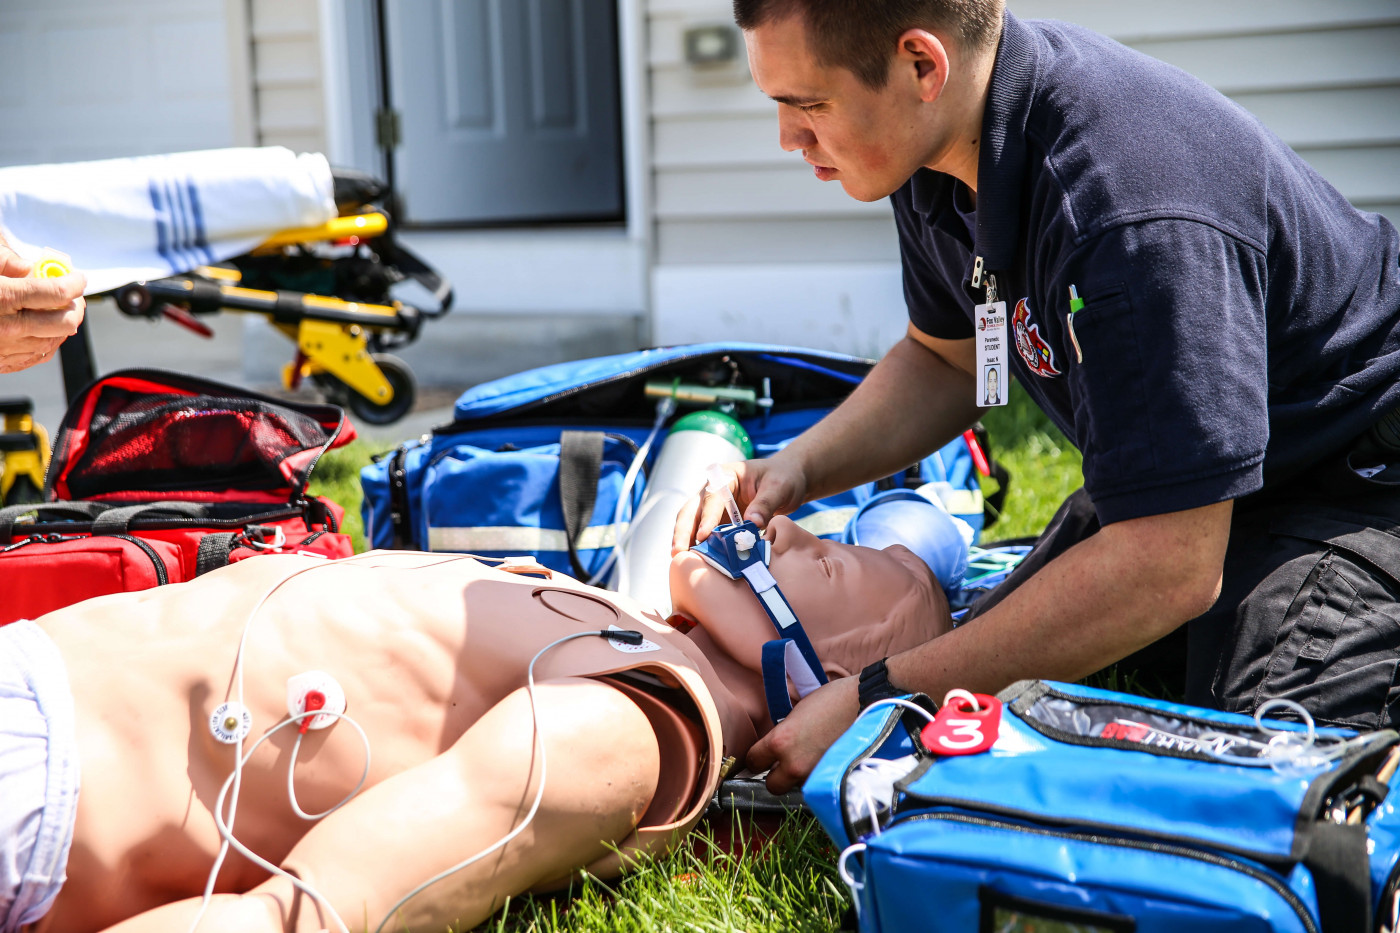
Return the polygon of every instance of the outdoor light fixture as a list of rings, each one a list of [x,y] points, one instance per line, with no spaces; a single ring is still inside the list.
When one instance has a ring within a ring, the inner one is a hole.
[[[738,56],[740,41],[738,29],[732,25],[720,23],[689,27],[684,34],[685,59],[691,66],[712,66],[732,63]]]

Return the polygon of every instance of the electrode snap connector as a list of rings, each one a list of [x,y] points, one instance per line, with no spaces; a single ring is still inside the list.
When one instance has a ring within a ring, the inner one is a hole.
[[[308,671],[289,678],[287,682],[287,706],[289,715],[294,718],[300,717],[307,713],[322,711],[320,715],[308,716],[302,720],[299,729],[304,733],[308,730],[318,730],[327,728],[334,724],[347,708],[346,697],[343,689],[333,677],[324,671]]]
[[[215,708],[209,719],[210,731],[217,740],[225,744],[236,744],[251,732],[252,719],[251,713],[246,706],[236,701],[228,701]]]

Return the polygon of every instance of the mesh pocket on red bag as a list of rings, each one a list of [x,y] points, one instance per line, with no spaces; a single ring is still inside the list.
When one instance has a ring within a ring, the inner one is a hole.
[[[265,489],[287,484],[280,465],[288,457],[326,444],[326,429],[312,417],[249,399],[141,393],[106,386],[98,400],[89,424],[86,447],[66,478],[70,497],[80,499],[133,488],[154,491],[196,488]]]

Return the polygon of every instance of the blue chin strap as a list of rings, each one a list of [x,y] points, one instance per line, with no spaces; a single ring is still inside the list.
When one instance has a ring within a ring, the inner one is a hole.
[[[692,547],[708,563],[732,579],[742,579],[756,596],[779,636],[763,645],[761,664],[766,700],[771,719],[776,723],[786,717],[792,709],[787,683],[790,676],[800,699],[827,682],[821,663],[809,638],[769,570],[771,543],[765,540],[753,522],[746,522],[718,526],[706,540]]]

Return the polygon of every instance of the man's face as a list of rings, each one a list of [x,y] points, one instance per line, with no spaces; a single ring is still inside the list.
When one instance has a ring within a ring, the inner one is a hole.
[[[877,620],[917,591],[930,599],[929,620],[948,614],[946,604],[927,566],[914,554],[898,544],[880,551],[819,538],[781,515],[772,520],[765,535],[772,543],[770,570],[799,620],[821,653],[822,644],[845,637]],[[718,645],[747,667],[757,670],[763,643],[777,637],[756,596],[744,581],[728,578],[691,549],[672,558],[670,581],[675,612],[698,622]]]
[[[932,156],[923,121],[926,117],[911,68],[894,67],[885,87],[872,90],[845,67],[819,65],[808,42],[805,23],[800,15],[770,21],[745,34],[751,70],[760,90],[778,102],[781,147],[787,151],[800,151],[821,181],[839,180],[849,196],[862,201],[873,201],[890,195]]]

